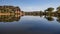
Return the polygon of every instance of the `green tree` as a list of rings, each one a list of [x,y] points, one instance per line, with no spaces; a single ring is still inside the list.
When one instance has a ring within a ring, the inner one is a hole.
[[[48,16],[51,15],[51,14],[54,9],[55,8],[50,7],[46,9],[45,12],[46,14],[46,11]]]
[[[60,12],[60,6],[56,8],[58,9],[56,10],[59,10]]]
[[[40,11],[40,17],[44,16],[43,15],[43,11]]]
[[[55,9],[58,11],[55,12],[56,16],[59,16],[60,14],[60,6]]]

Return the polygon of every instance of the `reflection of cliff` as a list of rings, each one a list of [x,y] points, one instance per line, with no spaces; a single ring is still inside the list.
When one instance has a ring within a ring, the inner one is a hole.
[[[0,16],[0,22],[10,22],[19,21],[20,19],[20,17],[16,17],[12,16],[14,17],[6,16]]]

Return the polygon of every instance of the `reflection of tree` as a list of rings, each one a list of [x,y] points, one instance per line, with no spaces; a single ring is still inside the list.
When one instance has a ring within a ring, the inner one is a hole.
[[[55,20],[51,17],[45,17],[48,21],[52,21]]]
[[[60,22],[60,19],[57,19],[58,22]]]
[[[57,20],[59,23],[60,21],[60,17],[58,15]]]

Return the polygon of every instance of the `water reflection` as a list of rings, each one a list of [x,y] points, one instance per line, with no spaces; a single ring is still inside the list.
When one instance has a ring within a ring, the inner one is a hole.
[[[8,12],[0,12],[0,22],[10,22],[19,21],[20,20],[22,16],[38,16],[42,17],[49,21],[54,21],[54,20],[53,16],[54,17],[58,18],[55,20],[58,22],[60,22],[60,14],[59,13],[51,12],[48,13],[48,12],[37,11],[29,12],[17,11],[13,12],[9,11],[11,12],[6,11]],[[45,17],[43,17],[43,16],[44,16]]]
[[[0,22],[10,22],[19,21],[22,15],[23,16],[38,16],[42,17],[49,21],[53,21],[55,19],[52,17],[57,17],[56,21],[60,22],[60,7],[57,7],[57,9],[54,13],[53,11],[55,9],[51,7],[46,9],[46,10],[43,11],[45,12],[41,11],[36,11],[28,12],[30,11],[26,12],[22,11],[21,10],[18,6],[14,7],[16,6],[0,6]],[[43,17],[43,16],[44,16],[45,17]]]
[[[44,17],[49,21],[53,21],[54,20],[53,17]]]
[[[45,18],[49,21],[54,21],[55,18],[52,17],[54,17],[58,18],[55,20],[58,22],[60,22],[60,16],[56,15],[58,16],[54,15],[56,16],[51,16],[47,15],[49,16],[45,15],[44,18]]]
[[[58,22],[60,22],[60,18],[59,14],[48,14],[50,15],[46,14],[45,14],[41,12],[39,13],[35,12],[34,14],[34,11],[32,15],[31,12],[29,15],[29,11],[28,14],[24,15],[27,16],[25,15],[30,16],[38,16],[42,17],[49,21],[53,21],[56,19],[54,17],[58,18],[56,20]],[[44,16],[45,17],[43,17],[43,16]]]
[[[57,20],[59,23],[60,21],[60,17],[58,15]]]
[[[10,22],[19,21],[21,17],[9,16],[5,15],[1,15],[0,18],[0,22]]]
[[[16,17],[14,16],[16,15],[0,15],[0,22],[10,22],[19,21],[20,20],[22,16]],[[53,16],[54,17],[58,18],[55,20],[58,22],[60,22],[60,16],[56,16],[46,15],[41,14],[43,15],[39,14],[41,15],[37,15],[31,14],[32,15],[28,14],[27,16],[38,16],[42,17],[49,21],[54,21],[54,20]],[[24,16],[26,16],[25,14]],[[43,16],[44,16],[45,17],[43,17]]]

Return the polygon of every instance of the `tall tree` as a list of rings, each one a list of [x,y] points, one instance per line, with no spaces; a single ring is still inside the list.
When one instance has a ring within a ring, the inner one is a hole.
[[[55,9],[58,11],[55,12],[58,17],[60,13],[60,6]]]
[[[48,8],[44,11],[49,11],[47,12],[49,16],[50,14],[51,16],[51,14],[54,9],[55,8],[50,7]]]
[[[58,9],[56,10],[59,10],[60,12],[60,6],[56,8]]]

